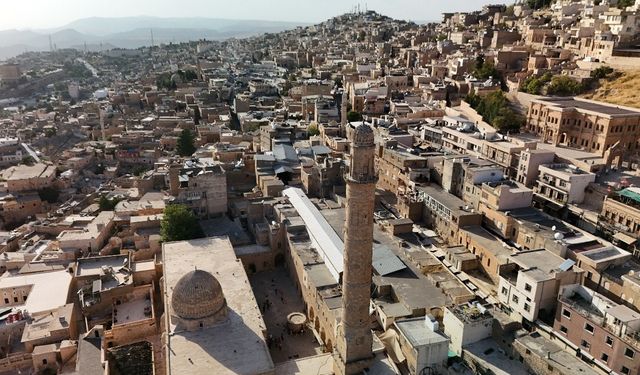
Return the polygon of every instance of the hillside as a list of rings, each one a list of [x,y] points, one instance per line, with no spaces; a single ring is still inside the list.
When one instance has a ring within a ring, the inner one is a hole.
[[[627,72],[623,73],[617,78],[610,80],[601,80],[599,87],[593,92],[582,96],[586,98],[610,103],[614,104],[640,108],[640,95],[638,94],[640,91],[640,70],[632,72]]]
[[[14,56],[27,51],[49,51],[51,42],[55,48],[72,48],[88,46],[113,46],[121,48],[136,48],[151,44],[151,29],[153,29],[154,43],[185,42],[202,39],[219,40],[235,37],[239,38],[266,33],[272,33],[308,25],[304,23],[240,20],[230,20],[210,18],[175,18],[141,17],[105,18],[94,17],[75,21],[60,28],[45,30],[0,30],[0,60]]]

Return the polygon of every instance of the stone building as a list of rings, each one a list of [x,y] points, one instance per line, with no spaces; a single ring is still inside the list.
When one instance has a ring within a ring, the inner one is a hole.
[[[636,152],[640,146],[640,110],[577,98],[545,98],[531,101],[527,115],[526,130],[541,137],[544,142],[580,149],[594,153],[606,159],[609,165],[619,165],[622,161],[622,157]]]
[[[554,329],[560,336],[571,343],[602,366],[617,374],[636,375],[640,373],[640,364],[636,356],[640,355],[640,343],[638,339],[638,329],[640,325],[640,313],[623,305],[619,305],[598,293],[586,287],[576,284],[562,286],[558,297],[559,305],[555,315]]]
[[[228,237],[213,237],[204,239],[164,243],[162,257],[165,272],[161,282],[164,299],[164,315],[161,320],[162,334],[167,375],[185,374],[227,374],[274,375],[274,366],[265,339],[266,327],[241,262],[237,259]]]
[[[215,162],[211,159],[201,159],[187,160],[182,166],[178,165],[171,165],[169,171],[169,190],[171,195],[176,198],[170,203],[179,204],[183,204],[189,207],[198,216],[204,218],[221,215],[227,212],[227,180],[225,171],[220,164]]]

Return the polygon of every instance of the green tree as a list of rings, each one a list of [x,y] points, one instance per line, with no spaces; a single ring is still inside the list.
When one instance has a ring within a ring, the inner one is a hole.
[[[533,75],[526,78],[523,82],[521,86],[521,91],[531,94],[537,95],[541,95],[546,85],[550,82],[553,77],[552,73],[546,73],[542,76],[538,77]]]
[[[569,96],[578,95],[584,91],[584,87],[582,84],[567,76],[556,76],[551,79],[551,81],[547,87],[547,95]]]
[[[188,129],[183,129],[177,141],[176,146],[177,153],[181,156],[191,156],[196,150],[195,142],[195,138],[192,132]]]
[[[474,76],[479,79],[487,79],[489,78],[500,79],[500,75],[492,62],[484,61],[484,57],[479,56],[476,61],[476,68],[473,73]]]
[[[527,0],[527,4],[531,9],[535,9],[535,10],[547,7],[555,0]]]
[[[119,202],[120,202],[124,199],[117,197],[109,198],[105,195],[102,195],[99,200],[99,209],[102,211],[113,211]]]
[[[59,190],[55,188],[51,187],[46,187],[44,188],[39,190],[38,193],[40,199],[49,203],[54,203],[58,201],[59,195]]]
[[[602,66],[597,68],[590,73],[591,77],[595,79],[602,79],[606,78],[615,71],[611,68],[607,66]]]
[[[24,156],[22,159],[22,164],[24,164],[28,166],[31,166],[35,164],[35,159],[31,156]]]
[[[513,132],[518,132],[520,128],[524,123],[524,118],[509,108],[509,103],[506,97],[502,91],[496,91],[482,97],[475,95],[470,95],[465,99],[469,105],[477,111],[483,118],[483,120],[495,127],[500,133]]]
[[[353,111],[349,111],[347,114],[347,118],[348,122],[355,122],[362,121],[363,119],[362,114],[358,113],[360,112]]]
[[[196,217],[190,209],[184,205],[169,205],[165,207],[163,218],[161,222],[161,237],[163,242],[188,240],[203,237],[203,233]]]
[[[619,0],[617,6],[618,8],[623,9],[634,5],[635,4],[635,0]]]
[[[312,136],[316,136],[320,134],[320,132],[317,124],[313,123],[315,124],[310,124],[307,128],[307,132],[310,137]]]
[[[504,107],[498,111],[498,115],[493,119],[492,126],[496,128],[499,132],[503,133],[512,132],[519,132],[520,128],[524,125],[524,118],[513,111],[510,108]]]

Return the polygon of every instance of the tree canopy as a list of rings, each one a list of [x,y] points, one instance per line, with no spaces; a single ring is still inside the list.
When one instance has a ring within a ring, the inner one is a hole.
[[[362,121],[363,119],[362,114],[358,113],[360,112],[353,111],[349,111],[347,114],[347,120],[350,122],[355,122]]]
[[[192,132],[188,129],[183,129],[177,141],[176,146],[177,153],[181,156],[191,156],[196,150],[195,142],[195,138]]]
[[[585,89],[583,85],[575,80],[567,76],[556,76],[551,79],[551,81],[547,87],[547,95],[570,96],[581,94]]]
[[[473,72],[474,77],[480,79],[490,79],[488,78],[500,79],[500,74],[497,70],[492,62],[486,61],[483,55],[479,55],[476,59],[475,68]]]
[[[531,94],[538,95],[546,95],[569,96],[578,95],[584,92],[586,89],[584,85],[568,76],[560,75],[554,76],[550,73],[546,73],[540,77],[534,76],[530,76],[524,80],[521,86],[521,91]],[[603,70],[595,74],[600,74],[604,73],[606,77],[606,71]]]
[[[469,95],[466,100],[483,118],[483,120],[495,127],[500,133],[513,132],[518,132],[520,128],[524,123],[524,118],[509,107],[509,102],[502,91],[495,91],[485,96]]]
[[[102,195],[99,200],[99,207],[101,211],[113,211],[119,202],[122,201],[122,198],[114,197],[110,199],[106,195]]]
[[[607,66],[602,66],[595,69],[590,73],[591,77],[595,79],[603,79],[609,77],[614,71],[613,69]]]
[[[163,242],[188,240],[203,237],[203,232],[198,222],[198,219],[188,207],[184,205],[169,205],[165,207],[163,218],[161,222],[161,237]]]
[[[307,128],[307,132],[309,136],[316,136],[320,134],[320,132],[317,124],[313,123],[314,124],[310,124]]]
[[[527,4],[530,8],[535,10],[547,7],[555,0],[527,0]]]

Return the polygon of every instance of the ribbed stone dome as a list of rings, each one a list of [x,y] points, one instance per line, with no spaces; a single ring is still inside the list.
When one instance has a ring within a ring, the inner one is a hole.
[[[374,144],[374,133],[372,127],[363,122],[355,126],[353,133],[353,144],[357,146],[366,146]]]
[[[184,275],[177,283],[173,291],[171,304],[175,313],[180,319],[187,320],[199,320],[210,318],[224,317],[226,314],[226,303],[221,286],[218,281],[211,273],[201,270],[194,270]]]

